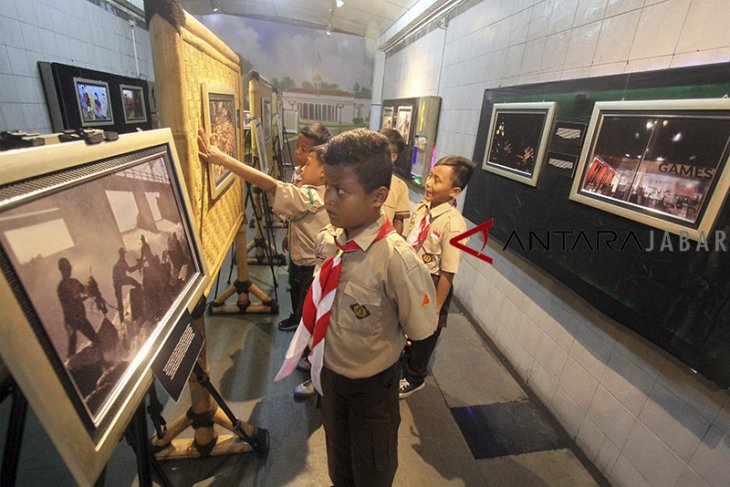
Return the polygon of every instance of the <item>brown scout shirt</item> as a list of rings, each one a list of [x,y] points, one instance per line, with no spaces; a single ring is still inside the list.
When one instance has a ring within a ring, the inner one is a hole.
[[[408,218],[410,214],[410,204],[407,186],[405,182],[395,176],[392,176],[389,194],[388,197],[381,207],[383,212],[390,221],[393,222],[395,217],[402,219],[405,222]]]
[[[431,210],[431,221],[429,234],[418,251],[419,256],[432,274],[438,275],[442,271],[453,273],[457,273],[459,269],[461,251],[450,244],[450,240],[454,237],[465,232],[467,228],[464,218],[456,207],[450,201],[441,204]],[[417,232],[421,220],[429,210],[429,203],[423,201],[415,207],[410,219],[404,227],[403,235],[407,236],[413,231]],[[466,244],[468,239],[461,241]]]
[[[364,250],[342,254],[342,268],[325,342],[324,361],[325,366],[336,373],[353,379],[370,377],[393,365],[400,357],[405,341],[404,332],[413,340],[422,340],[432,335],[436,330],[437,316],[435,309],[435,289],[430,274],[407,243],[395,231],[377,242],[373,242],[385,220],[383,215],[353,239]],[[347,237],[344,231],[337,241],[344,245]]]
[[[335,244],[335,240],[339,237],[342,232],[342,229],[334,227],[331,223],[321,230],[315,239],[315,272],[318,272],[326,259],[335,255],[338,250]]]
[[[297,187],[291,184],[278,181],[274,197],[273,212],[290,218],[289,233],[289,247],[290,257],[293,263],[299,266],[315,266],[315,238],[322,228],[330,222],[324,207],[325,186],[307,186]]]

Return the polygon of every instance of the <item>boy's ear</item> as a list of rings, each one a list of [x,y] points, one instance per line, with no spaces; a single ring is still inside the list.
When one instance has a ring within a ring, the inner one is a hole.
[[[378,209],[383,205],[387,198],[389,193],[389,188],[382,186],[372,191],[372,196],[374,204]]]
[[[462,192],[462,188],[460,187],[453,187],[450,192],[450,196],[453,198],[455,197]]]

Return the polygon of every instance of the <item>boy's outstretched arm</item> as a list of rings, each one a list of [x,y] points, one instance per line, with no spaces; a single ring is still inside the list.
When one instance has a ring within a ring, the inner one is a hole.
[[[451,288],[453,283],[454,273],[442,271],[439,277],[436,288],[436,313],[439,314]]]
[[[270,176],[227,155],[215,146],[215,135],[211,139],[201,127],[198,133],[198,142],[199,154],[201,158],[210,164],[219,164],[230,170],[252,184],[269,193],[275,193],[278,182]]]

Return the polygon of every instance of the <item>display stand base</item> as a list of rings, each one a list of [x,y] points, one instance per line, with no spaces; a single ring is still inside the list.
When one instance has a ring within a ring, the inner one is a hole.
[[[192,459],[203,457],[195,446],[193,439],[175,439],[165,448],[159,451],[154,454],[155,458],[159,460]],[[224,435],[217,438],[216,444],[207,456],[219,456],[252,452],[253,448],[239,437],[231,435]]]

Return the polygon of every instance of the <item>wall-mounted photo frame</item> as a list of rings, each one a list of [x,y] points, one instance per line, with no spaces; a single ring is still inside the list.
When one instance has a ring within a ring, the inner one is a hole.
[[[269,175],[270,166],[266,149],[266,145],[264,131],[261,122],[257,117],[252,120],[254,140],[256,146],[259,163],[259,169]]]
[[[381,129],[389,129],[393,128],[393,121],[394,109],[391,105],[383,108],[383,114],[382,118]]]
[[[264,135],[266,141],[272,137],[272,122],[271,101],[267,99],[262,99],[262,123]]]
[[[283,112],[284,127],[285,133],[290,134],[299,134],[299,111],[291,109],[284,109]]]
[[[730,99],[690,99],[678,100],[612,102],[596,102],[588,130],[587,141],[580,156],[579,165],[571,190],[570,199],[676,234],[684,234],[697,241],[710,232],[730,187],[730,170],[727,165],[730,154]]]
[[[205,130],[211,137],[216,135],[216,144],[219,149],[235,159],[239,159],[239,154],[236,117],[236,90],[230,87],[214,86],[202,84],[203,117]],[[208,170],[211,199],[216,199],[233,183],[235,176],[230,170],[218,165],[208,165]]]
[[[556,102],[542,102],[538,103],[498,103],[493,106],[484,160],[482,169],[534,187],[537,183],[545,154],[550,138],[550,134],[556,109]]]
[[[107,82],[87,79],[74,76],[73,81],[76,98],[82,126],[87,127],[114,125],[114,119],[110,95],[109,86]]]
[[[243,113],[243,129],[248,131],[251,127],[251,114],[250,110],[244,110]]]
[[[407,106],[399,106],[398,108],[395,127],[402,136],[406,143],[410,140],[410,136],[412,127],[412,121],[413,107],[409,105]]]
[[[143,123],[147,121],[147,114],[145,105],[143,88],[140,86],[124,85],[120,85],[120,90],[125,123]]]
[[[151,383],[150,365],[178,320],[196,304],[209,281],[171,131],[166,129],[121,135],[117,141],[92,145],[76,142],[0,153],[0,306],[4,311],[0,326],[0,355],[79,485],[94,484]]]

